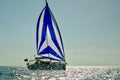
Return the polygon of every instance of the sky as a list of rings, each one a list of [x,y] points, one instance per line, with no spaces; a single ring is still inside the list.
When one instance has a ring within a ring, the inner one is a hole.
[[[66,60],[68,64],[68,65],[77,66],[118,66],[120,65],[119,60],[120,62],[120,4],[120,0],[48,0],[49,7],[50,7],[55,17],[59,27],[63,40],[65,50]],[[36,26],[38,17],[41,11],[45,6],[45,0],[0,0],[0,65],[3,66],[25,66],[24,59],[26,58],[30,58],[37,54],[36,51],[36,37]]]

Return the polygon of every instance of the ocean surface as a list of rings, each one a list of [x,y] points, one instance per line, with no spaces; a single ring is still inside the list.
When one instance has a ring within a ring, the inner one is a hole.
[[[34,71],[26,69],[28,68],[22,67],[14,67],[4,66],[0,66],[0,80],[120,80],[120,66],[67,66],[67,67],[66,71],[52,71],[38,70]]]

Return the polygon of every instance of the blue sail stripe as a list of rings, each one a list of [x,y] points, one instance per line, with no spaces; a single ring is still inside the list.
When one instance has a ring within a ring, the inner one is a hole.
[[[49,45],[48,47],[41,51],[39,54],[49,54],[47,53],[51,54],[56,57],[62,60],[64,60],[64,58],[60,57]]]
[[[51,15],[53,19],[55,22],[55,24],[59,34],[62,47],[63,51],[64,54],[64,48],[62,39],[59,28],[58,27],[56,20],[53,15],[51,11],[50,10],[51,14]],[[64,55],[62,53],[61,55],[64,57]]]

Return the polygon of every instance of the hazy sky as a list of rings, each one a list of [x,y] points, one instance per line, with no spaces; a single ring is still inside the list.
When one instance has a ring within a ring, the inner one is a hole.
[[[57,21],[63,40],[65,49],[66,59],[68,63],[68,65],[94,65],[92,66],[101,65],[120,65],[120,12],[120,0],[48,0],[49,6],[51,9]],[[0,0],[0,65],[21,66],[25,66],[25,64],[23,60],[27,57],[31,57],[36,54],[36,44],[35,40],[36,30],[36,25],[38,17],[41,11],[44,7],[45,5],[45,0]]]

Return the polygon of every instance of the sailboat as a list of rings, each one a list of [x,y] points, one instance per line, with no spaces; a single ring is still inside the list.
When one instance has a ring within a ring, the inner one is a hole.
[[[65,55],[63,43],[59,28],[58,27],[57,23],[54,16],[53,15],[50,8],[49,8],[47,0],[46,1],[46,5],[41,12],[37,22],[36,35],[36,45],[37,53],[37,57],[35,56],[34,60],[30,60],[26,59],[23,61],[27,62],[26,65],[27,63],[27,68],[31,70],[37,70],[35,69],[44,70],[66,70],[66,66]]]

